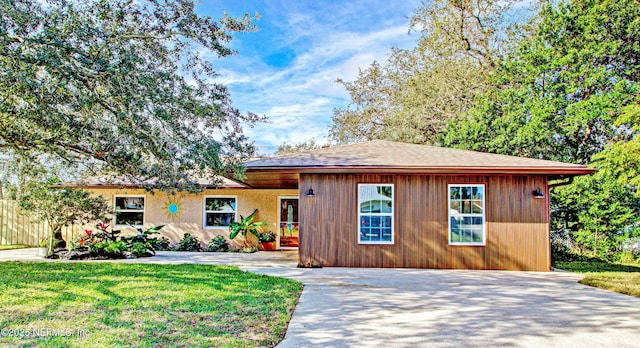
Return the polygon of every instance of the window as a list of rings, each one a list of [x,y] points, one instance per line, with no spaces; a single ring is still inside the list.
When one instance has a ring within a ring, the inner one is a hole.
[[[455,245],[485,245],[485,184],[448,184],[449,194],[449,201],[448,205],[449,211],[449,243]]]
[[[114,226],[125,226],[129,225],[136,226],[141,226],[144,224],[145,196],[115,196],[114,202],[115,206],[114,221]]]
[[[394,213],[393,206],[393,184],[358,184],[358,193],[359,244],[393,244],[393,217]]]
[[[204,206],[204,228],[228,227],[232,221],[236,221],[236,197],[222,197],[205,197]]]

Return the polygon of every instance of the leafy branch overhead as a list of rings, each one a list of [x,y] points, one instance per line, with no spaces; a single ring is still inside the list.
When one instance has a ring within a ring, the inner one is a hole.
[[[10,149],[27,155],[52,154],[72,164],[82,163],[92,169],[113,172],[141,182],[151,182],[158,188],[178,187],[192,188],[191,176],[212,180],[216,174],[241,171],[240,163],[254,153],[254,147],[242,133],[242,124],[251,125],[260,119],[253,113],[242,114],[232,106],[227,88],[217,82],[211,61],[235,53],[227,46],[233,33],[255,30],[249,14],[241,18],[223,17],[218,21],[196,14],[193,0],[143,1],[108,0],[83,2],[56,0],[38,1],[10,0],[0,3],[0,149]]]

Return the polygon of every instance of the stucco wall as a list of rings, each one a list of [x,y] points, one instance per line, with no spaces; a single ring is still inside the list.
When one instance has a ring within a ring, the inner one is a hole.
[[[186,232],[195,236],[205,244],[216,235],[224,235],[228,240],[229,233],[228,228],[204,228],[204,196],[235,196],[237,200],[237,217],[250,215],[257,207],[258,211],[254,221],[265,221],[269,225],[262,228],[266,231],[277,231],[278,215],[278,196],[298,196],[298,190],[216,189],[208,189],[198,195],[181,193],[172,196],[161,192],[150,193],[140,189],[100,188],[93,188],[88,190],[97,195],[102,195],[113,207],[115,195],[144,195],[145,199],[144,228],[160,225],[166,225],[160,232],[174,243],[180,240]],[[171,203],[177,203],[179,207],[178,213],[173,215],[167,212],[167,206]],[[115,229],[122,230],[124,234],[136,232],[129,227],[116,226]],[[242,239],[238,236],[234,241],[236,245],[242,245]],[[256,242],[255,238],[250,238],[250,242]],[[91,224],[85,228],[94,228]],[[113,223],[112,219],[109,223]]]

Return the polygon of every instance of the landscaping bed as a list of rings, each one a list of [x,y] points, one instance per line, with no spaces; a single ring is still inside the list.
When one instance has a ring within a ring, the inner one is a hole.
[[[300,282],[241,271],[235,267],[204,265],[171,265],[100,263],[33,263],[7,262],[0,265],[0,326],[3,330],[0,340],[0,345],[25,346],[187,346],[245,347],[273,346],[283,339],[292,313],[302,290]]]

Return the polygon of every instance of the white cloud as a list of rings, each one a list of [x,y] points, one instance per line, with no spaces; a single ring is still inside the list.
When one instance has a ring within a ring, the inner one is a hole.
[[[415,37],[408,36],[408,17],[413,9],[419,5],[419,0],[400,4],[380,0],[377,4],[358,2],[341,3],[337,6],[315,2],[267,1],[263,19],[258,25],[271,35],[268,44],[261,42],[251,43],[250,33],[242,36],[244,50],[239,47],[239,55],[219,61],[217,81],[229,86],[234,105],[243,111],[250,111],[270,117],[270,123],[244,130],[261,148],[262,152],[273,152],[278,144],[302,142],[313,138],[321,141],[327,135],[333,108],[346,106],[349,97],[343,86],[334,82],[339,78],[349,81],[357,78],[358,68],[366,68],[375,60],[384,60],[392,47],[412,47]],[[266,58],[280,51],[293,52],[294,56],[281,67],[268,64]]]

